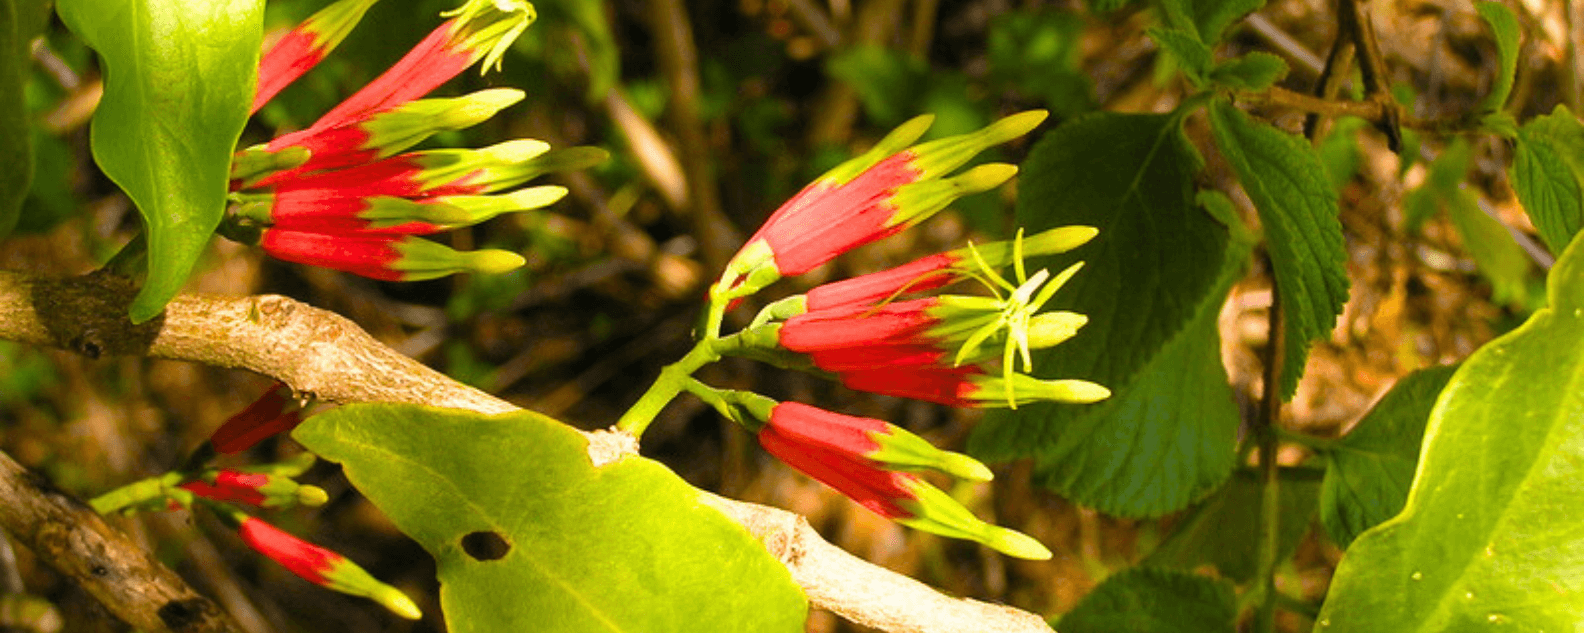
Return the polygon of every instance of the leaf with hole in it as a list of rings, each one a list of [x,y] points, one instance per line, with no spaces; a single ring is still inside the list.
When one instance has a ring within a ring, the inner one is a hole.
[[[1509,172],[1512,185],[1521,204],[1552,253],[1561,253],[1584,223],[1584,127],[1575,115],[1564,106],[1558,105],[1551,114],[1532,118],[1521,127],[1516,138],[1514,160]]]
[[[1075,608],[1058,621],[1057,629],[1064,633],[1230,633],[1234,631],[1237,612],[1233,587],[1228,582],[1182,572],[1139,567],[1121,571],[1109,577],[1081,600]]]
[[[1412,481],[1426,422],[1437,397],[1457,367],[1453,365],[1420,370],[1403,378],[1327,453],[1328,463],[1321,490],[1320,515],[1322,525],[1337,544],[1346,547],[1363,531],[1388,519],[1400,512]]]
[[[1466,630],[1575,631],[1584,610],[1584,522],[1580,518],[1578,492],[1584,473],[1584,275],[1584,248],[1574,241],[1551,270],[1547,290],[1548,307],[1537,311],[1521,326],[1487,344],[1466,359],[1447,384],[1431,412],[1414,479],[1402,512],[1358,536],[1338,565],[1316,630],[1417,632]]]
[[[1292,396],[1306,364],[1309,342],[1328,337],[1347,298],[1349,282],[1343,265],[1346,261],[1343,233],[1338,218],[1337,194],[1327,181],[1325,168],[1311,147],[1299,138],[1252,119],[1225,99],[1216,99],[1209,108],[1211,126],[1217,147],[1233,168],[1260,217],[1275,278],[1277,299],[1286,314],[1280,392],[1284,400]]]
[[[1262,489],[1255,472],[1242,470],[1233,473],[1225,485],[1186,513],[1170,534],[1143,561],[1142,565],[1188,571],[1210,564],[1223,576],[1239,583],[1248,583],[1256,576],[1258,551],[1252,544],[1259,542],[1262,526]],[[1278,483],[1280,503],[1278,542],[1278,560],[1285,560],[1297,547],[1309,531],[1321,493],[1321,477],[1313,470],[1282,469]]]
[[[130,196],[142,216],[148,238],[148,276],[130,308],[131,320],[141,323],[159,314],[168,300],[180,290],[222,216],[228,184],[231,155],[246,119],[253,94],[261,39],[262,1],[254,0],[60,0],[58,11],[68,27],[97,51],[105,68],[105,92],[91,123],[91,146],[98,166]]]
[[[971,438],[970,453],[995,461],[1034,456],[1040,482],[1072,500],[1120,516],[1154,516],[1184,507],[1222,482],[1232,466],[1238,414],[1219,359],[1215,316],[1229,286],[1245,265],[1248,245],[1229,238],[1229,228],[1195,204],[1193,177],[1199,168],[1198,156],[1181,133],[1179,116],[1099,113],[1075,119],[1051,132],[1036,145],[1021,171],[1018,219],[1031,232],[1062,225],[1088,225],[1100,230],[1096,238],[1071,254],[1034,264],[1060,270],[1071,260],[1083,259],[1086,266],[1053,297],[1051,307],[1087,314],[1089,321],[1070,341],[1036,354],[1035,373],[1043,377],[1088,379],[1112,389],[1112,398],[1094,405],[1036,404],[990,413]]]
[[[0,239],[4,239],[17,224],[21,208],[31,184],[33,164],[27,108],[23,98],[23,88],[26,77],[26,43],[31,37],[31,23],[24,24],[15,0],[0,0]]]
[[[563,424],[529,411],[491,417],[461,411],[395,404],[349,405],[309,418],[293,436],[318,455],[342,464],[348,479],[397,525],[436,558],[447,628],[455,633],[513,631],[802,631],[807,604],[786,570],[745,530],[699,500],[701,494],[659,463],[633,455],[599,468],[591,465],[585,437]]]
[[[1476,10],[1482,19],[1491,27],[1497,45],[1498,59],[1497,75],[1491,85],[1491,90],[1481,102],[1477,110],[1481,112],[1491,112],[1499,110],[1504,106],[1514,84],[1520,48],[1520,29],[1517,18],[1510,8],[1499,2],[1489,1],[1479,1],[1474,3]]]

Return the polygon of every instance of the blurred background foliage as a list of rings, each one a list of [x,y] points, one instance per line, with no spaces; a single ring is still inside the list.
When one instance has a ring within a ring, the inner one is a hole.
[[[518,136],[612,149],[608,165],[555,180],[573,193],[547,212],[513,215],[446,235],[457,248],[492,246],[525,253],[529,265],[508,275],[390,284],[269,260],[254,249],[216,239],[187,291],[284,294],[341,313],[400,351],[524,407],[591,429],[609,426],[665,364],[685,353],[704,288],[745,235],[803,184],[914,114],[935,113],[932,137],[965,132],[1013,111],[1045,107],[1054,114],[1042,131],[1090,111],[1165,112],[1188,91],[1144,33],[1159,20],[1143,3],[1065,0],[540,0],[539,17],[494,73],[469,72],[439,92],[450,95],[497,85],[523,88],[529,98],[477,128],[441,135],[429,145],[479,146]],[[1455,230],[1459,206],[1482,205],[1507,225],[1533,236],[1503,177],[1510,147],[1487,136],[1449,147],[1443,138],[1414,139],[1402,160],[1366,124],[1335,121],[1320,143],[1332,182],[1341,193],[1353,294],[1332,338],[1313,349],[1304,381],[1283,419],[1287,428],[1336,436],[1399,376],[1420,367],[1457,360],[1534,309],[1540,266],[1504,255],[1504,278],[1486,279]],[[1053,562],[1009,561],[975,545],[903,530],[774,463],[748,437],[693,400],[673,404],[648,434],[643,449],[697,486],[802,512],[827,538],[860,556],[956,594],[1003,602],[1052,617],[1067,612],[1104,577],[1151,554],[1182,516],[1137,521],[1108,518],[1037,489],[1024,462],[998,468],[997,486],[951,490],[982,516],[1038,537],[1057,553]],[[167,469],[269,384],[251,374],[142,358],[88,358],[0,343],[0,448],[82,497]],[[276,514],[272,521],[347,555],[418,598],[428,617],[403,623],[371,604],[317,589],[246,552],[222,527],[181,514],[147,516],[122,523],[253,631],[439,631],[432,561],[347,486],[331,466],[320,466],[314,478],[333,498],[321,511]],[[35,46],[25,98],[35,121],[36,176],[15,236],[0,247],[0,268],[75,275],[99,266],[139,228],[136,212],[91,163],[86,123],[103,85],[94,56],[55,21]],[[1421,117],[1468,111],[1493,73],[1496,53],[1473,10],[1453,0],[1411,0],[1372,7],[1391,78]],[[448,0],[377,4],[343,47],[255,116],[242,141],[250,144],[307,124],[389,65],[438,23]],[[848,392],[809,377],[731,361],[710,369],[709,381],[897,422],[944,447],[961,447],[977,413]],[[1013,188],[964,200],[952,213],[783,285],[799,288],[981,239],[1010,236]],[[1529,117],[1563,101],[1580,110],[1573,49],[1580,27],[1561,0],[1515,4],[1528,36],[1511,110]],[[1293,69],[1282,86],[1308,92],[1336,28],[1330,2],[1276,0],[1231,28],[1225,54],[1262,50],[1282,55]],[[1271,281],[1258,264],[1221,309],[1222,359],[1245,411],[1256,401]],[[1296,554],[1277,579],[1284,593],[1317,605],[1340,551],[1313,536],[1294,543]],[[23,553],[17,563],[32,590],[59,603],[72,631],[119,631],[92,603]],[[267,39],[323,6],[321,0],[279,0],[267,4]],[[250,461],[267,461],[301,450],[281,439],[255,449]],[[980,160],[1020,161],[1038,132]],[[829,614],[814,613],[810,631],[855,631]],[[1301,114],[1255,112],[1289,131],[1300,129]],[[1202,179],[1225,184],[1229,169],[1212,155]],[[1197,118],[1186,129],[1203,146],[1209,131]],[[1281,626],[1305,631],[1311,623],[1289,612]],[[1286,447],[1283,463],[1302,464],[1303,449]]]

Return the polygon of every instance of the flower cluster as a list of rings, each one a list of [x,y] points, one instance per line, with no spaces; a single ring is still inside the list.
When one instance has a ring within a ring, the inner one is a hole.
[[[1027,275],[1024,258],[1062,253],[1084,244],[1098,233],[1091,227],[1071,226],[929,256],[892,269],[826,284],[767,306],[741,333],[718,337],[724,311],[783,276],[800,275],[851,249],[894,234],[942,210],[958,197],[998,186],[1017,172],[1012,165],[990,163],[949,175],[982,150],[1029,132],[1045,118],[1043,111],[1012,115],[976,132],[913,145],[931,123],[927,116],[908,121],[866,153],[822,176],[777,210],[729,263],[712,290],[705,340],[719,340],[718,350],[774,360],[834,377],[852,389],[964,407],[1018,406],[1039,401],[1090,403],[1109,397],[1107,388],[1081,379],[1046,380],[1032,376],[1033,350],[1052,347],[1076,335],[1088,318],[1068,311],[1041,310],[1083,266],[1078,262],[1053,275],[1045,269]],[[793,402],[765,403],[760,396],[708,392],[691,386],[736,420],[755,427],[762,446],[782,461],[823,482],[879,514],[921,530],[974,540],[1016,557],[1047,558],[1051,553],[1028,536],[984,523],[942,491],[920,479],[917,470],[935,470],[969,481],[989,480],[989,469],[967,457],[937,449],[918,437],[880,420],[852,417]],[[990,295],[943,294],[935,291],[968,279],[977,280]]]
[[[462,253],[419,236],[477,224],[503,213],[540,209],[564,197],[566,189],[554,186],[529,187],[502,193],[545,173],[583,168],[604,160],[605,151],[582,146],[553,152],[544,142],[522,139],[474,150],[446,149],[401,153],[436,133],[476,125],[525,96],[516,89],[492,89],[454,98],[419,99],[480,60],[485,69],[499,65],[501,54],[535,17],[532,6],[521,0],[470,0],[387,71],[307,127],[237,152],[232,165],[232,217],[240,224],[261,228],[256,240],[268,254],[287,261],[327,267],[386,281],[423,280],[465,271],[505,272],[525,262],[516,252],[489,249]],[[315,14],[278,41],[261,59],[259,89],[253,105],[254,111],[324,57],[346,34],[375,0],[341,0]]]

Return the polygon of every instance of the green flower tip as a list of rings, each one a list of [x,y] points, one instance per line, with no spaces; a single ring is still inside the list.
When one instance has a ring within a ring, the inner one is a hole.
[[[420,620],[423,614],[416,604],[407,596],[394,588],[382,584],[377,590],[373,591],[369,597],[400,617],[410,620]]]
[[[1111,393],[1108,388],[1092,382],[1081,380],[1056,380],[1045,383],[1050,387],[1049,399],[1084,404],[1096,402],[1110,397]]]
[[[550,145],[542,141],[534,139],[515,139],[490,146],[476,151],[485,158],[501,164],[513,164],[525,162],[549,151]]]
[[[972,192],[988,191],[1004,183],[1018,173],[1017,166],[1004,163],[991,163],[975,167],[954,178],[965,191]]]
[[[989,526],[981,541],[985,545],[1012,557],[1030,560],[1050,560],[1053,556],[1052,552],[1037,540],[1023,533],[997,526]]]
[[[1063,342],[1073,337],[1088,321],[1088,316],[1068,311],[1054,311],[1036,315],[1030,318],[1027,333],[1028,344],[1031,349],[1045,349]]]
[[[990,469],[980,462],[968,456],[958,453],[942,451],[944,454],[938,467],[941,471],[963,480],[978,482],[987,482],[993,480],[994,476]]]
[[[323,506],[328,500],[328,495],[323,489],[316,486],[308,485],[303,485],[298,487],[295,494],[297,502],[303,506],[314,507]]]
[[[478,273],[491,274],[505,273],[525,265],[526,261],[521,255],[513,252],[497,249],[484,249],[467,253],[467,260],[468,268]]]

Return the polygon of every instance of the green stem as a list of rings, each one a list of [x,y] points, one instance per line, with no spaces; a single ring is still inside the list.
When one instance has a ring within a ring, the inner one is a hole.
[[[677,362],[665,367],[646,393],[616,421],[616,428],[639,438],[649,424],[656,418],[662,409],[686,389],[693,373],[703,366],[720,359],[720,354],[715,351],[713,344],[718,339],[709,336],[699,342],[690,352]]]
[[[1258,597],[1253,625],[1255,633],[1273,633],[1275,629],[1275,614],[1277,599],[1274,580],[1279,555],[1280,505],[1279,466],[1277,462],[1278,424],[1281,402],[1281,366],[1284,361],[1285,323],[1279,292],[1273,289],[1268,326],[1268,343],[1263,380],[1262,405],[1253,425],[1252,434],[1257,445],[1261,490],[1261,518],[1257,557],[1255,593]]]

